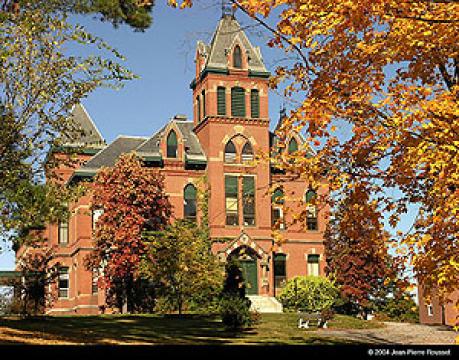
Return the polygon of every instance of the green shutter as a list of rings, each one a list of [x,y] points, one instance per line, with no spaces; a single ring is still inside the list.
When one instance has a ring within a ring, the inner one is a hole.
[[[289,143],[288,150],[289,153],[292,153],[297,151],[298,149],[298,145],[297,141],[293,138],[292,138]]]
[[[218,87],[217,90],[217,114],[220,115],[226,115],[226,97],[225,88],[223,87]]]
[[[243,196],[254,196],[255,192],[254,185],[254,177],[243,176]]]
[[[259,106],[260,108],[259,99],[259,91],[254,89],[255,90],[251,90],[251,118],[259,118],[260,116],[260,111]]]
[[[314,190],[311,189],[307,191],[305,197],[305,201],[308,203],[310,203],[316,198],[317,194]]]
[[[236,197],[238,192],[237,190],[238,186],[237,185],[237,177],[235,176],[226,176],[225,179],[225,193],[228,195],[236,195]]]
[[[197,191],[195,187],[192,185],[190,184],[185,187],[184,196],[184,198],[187,200],[194,200],[196,199]]]
[[[255,226],[255,181],[254,177],[244,176],[243,179],[243,209],[244,225],[249,226]]]
[[[277,188],[279,189],[276,189],[272,196],[272,203],[277,204],[283,204],[284,202],[284,194],[282,190],[283,189]]]
[[[244,117],[246,116],[245,105],[245,92],[244,88],[236,87],[231,89],[231,108],[232,114],[230,114],[234,117]]]
[[[202,93],[203,110],[203,117],[207,116],[206,115],[206,101],[205,90],[203,90]]]
[[[320,255],[311,254],[313,255],[308,255],[308,263],[313,264],[319,264]]]

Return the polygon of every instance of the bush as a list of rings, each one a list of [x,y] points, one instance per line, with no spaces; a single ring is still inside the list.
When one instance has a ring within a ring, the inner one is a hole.
[[[230,295],[225,295],[220,299],[220,303],[219,310],[222,321],[224,325],[227,329],[235,330],[251,326],[256,318],[252,318],[250,310],[250,301],[246,298],[242,298],[238,296]]]
[[[339,296],[339,291],[331,281],[324,277],[308,276],[297,276],[288,281],[279,297],[279,301],[283,304],[284,308],[288,310],[300,310],[308,312],[321,312],[330,309],[335,303]]]

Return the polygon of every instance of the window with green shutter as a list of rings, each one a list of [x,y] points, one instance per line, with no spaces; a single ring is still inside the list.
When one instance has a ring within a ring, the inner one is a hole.
[[[242,186],[243,190],[242,196],[243,206],[243,217],[245,226],[255,226],[255,178],[252,176],[243,176],[243,182]]]
[[[245,91],[243,88],[239,87],[235,87],[231,89],[231,115],[234,117],[245,117],[246,115],[245,104]]]
[[[239,221],[238,220],[238,180],[237,176],[225,176],[225,199],[226,221],[226,225],[238,225]]]
[[[284,287],[286,283],[286,255],[284,254],[274,254],[274,269],[275,287],[276,289]]]
[[[272,195],[272,227],[277,230],[284,230],[285,228],[285,224],[283,216],[284,193],[282,189],[281,188],[277,188]]]
[[[260,116],[260,110],[259,95],[259,91],[255,89],[252,89],[251,92],[251,118],[259,118]]]
[[[242,68],[242,52],[240,47],[238,46],[236,46],[233,52],[233,66],[236,68]]]
[[[177,158],[177,137],[175,131],[171,130],[167,138],[167,157],[170,158]]]
[[[188,220],[195,221],[196,221],[197,212],[196,199],[197,195],[197,191],[195,186],[191,184],[188,184],[184,189],[184,218]]]
[[[288,151],[289,153],[293,153],[297,151],[298,151],[298,144],[295,138],[292,138],[289,143],[288,147]]]
[[[226,115],[226,89],[223,87],[218,87],[217,90],[217,114],[220,115]]]
[[[206,97],[205,90],[203,90],[202,93],[202,106],[203,110],[202,108],[203,117],[207,116],[206,115]]]
[[[305,202],[307,203],[306,222],[307,230],[315,231],[318,230],[318,225],[317,210],[315,202],[317,197],[317,192],[312,189],[310,189],[306,192],[305,197]]]
[[[199,123],[201,120],[201,106],[200,97],[199,94],[196,98],[197,106],[196,104],[197,112],[197,119]]]

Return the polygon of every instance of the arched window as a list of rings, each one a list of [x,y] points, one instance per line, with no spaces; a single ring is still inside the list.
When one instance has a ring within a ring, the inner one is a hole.
[[[289,143],[288,147],[288,151],[289,153],[293,153],[297,151],[298,151],[298,144],[296,139],[294,138],[292,138]]]
[[[167,157],[170,158],[177,158],[177,138],[176,134],[174,130],[171,130],[167,138]]]
[[[236,68],[241,69],[242,67],[242,55],[241,48],[238,46],[236,46],[233,52],[233,67]]]
[[[318,224],[317,211],[315,202],[317,197],[317,193],[313,189],[309,189],[306,193],[305,196],[305,200],[307,204],[306,220],[307,230],[318,230]]]
[[[197,195],[197,191],[195,186],[191,184],[188,184],[184,189],[184,218],[192,221],[196,221],[197,212],[196,199]]]
[[[277,188],[274,192],[272,196],[272,224],[273,228],[280,230],[284,230],[285,229],[285,225],[283,215],[284,193],[282,189],[283,188]]]
[[[233,142],[231,140],[226,144],[225,148],[224,161],[227,163],[234,163],[236,160],[236,148]]]
[[[251,144],[248,142],[246,142],[242,150],[242,161],[244,162],[248,162],[253,160],[254,158],[253,150]]]
[[[235,87],[231,89],[231,116],[236,117],[245,117],[246,115],[245,102],[245,91],[243,88],[239,87]]]

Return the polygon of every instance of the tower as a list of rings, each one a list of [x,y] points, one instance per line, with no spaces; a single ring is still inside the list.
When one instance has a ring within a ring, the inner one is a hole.
[[[207,158],[207,173],[211,190],[209,206],[209,221],[211,237],[235,239],[244,234],[251,238],[263,238],[270,243],[271,227],[270,198],[266,193],[269,187],[270,179],[269,164],[253,162],[255,155],[259,152],[268,153],[269,147],[268,82],[270,74],[265,67],[259,47],[253,46],[232,12],[223,8],[223,13],[209,45],[198,41],[196,53],[196,75],[190,86],[193,91],[194,115],[194,131],[198,137]]]

